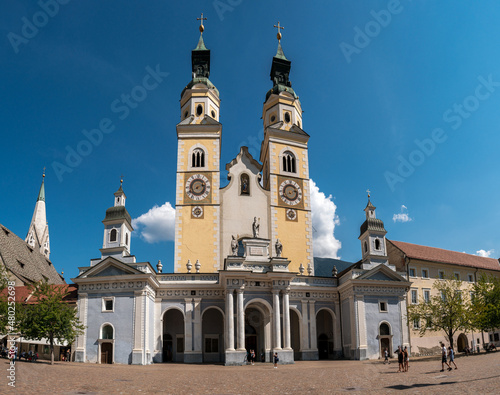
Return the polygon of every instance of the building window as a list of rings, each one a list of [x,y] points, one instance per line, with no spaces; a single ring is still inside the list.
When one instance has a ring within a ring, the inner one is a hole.
[[[382,323],[381,325],[380,323],[379,332],[380,336],[389,336],[390,334],[390,328],[388,324],[386,323]]]
[[[205,353],[218,353],[219,351],[219,340],[218,335],[206,335],[205,340]]]
[[[422,269],[422,278],[429,278],[429,274],[428,269]]]
[[[441,298],[445,303],[446,301],[446,295],[444,291],[441,291]]]
[[[457,297],[459,301],[462,301],[462,292],[460,291],[456,291],[455,293],[456,299]]]
[[[474,278],[472,274],[468,274],[468,282],[472,283],[474,282]]]
[[[201,116],[203,112],[203,106],[200,104],[199,103],[196,109],[196,114],[197,116]]]
[[[420,329],[420,320],[418,319],[414,319],[413,322],[413,328],[416,329]]]
[[[193,151],[192,156],[192,167],[195,168],[201,167],[205,167],[205,153],[201,148],[197,148]]]
[[[240,191],[241,191],[240,195],[250,195],[250,187],[249,176],[246,174],[242,174],[240,178]]]
[[[117,231],[116,229],[112,229],[110,232],[110,242],[116,242],[117,240]]]
[[[416,277],[416,269],[414,268],[409,268],[409,276],[412,277]]]
[[[500,333],[494,333],[494,341],[496,342],[500,341],[499,334]]]
[[[455,280],[460,280],[460,273],[456,272],[455,271],[454,276]]]
[[[474,302],[475,294],[475,292],[473,291],[469,291],[470,299],[471,302]]]
[[[128,233],[126,233],[126,238],[125,243],[127,246],[129,241],[128,234]]]
[[[184,353],[184,336],[182,335],[178,335],[176,339],[176,352],[179,353]]]
[[[412,289],[411,292],[411,304],[417,304],[418,302],[418,290],[416,289]]]
[[[375,239],[375,248],[376,250],[380,250],[381,248],[380,240],[379,239]]]
[[[282,159],[283,171],[285,172],[296,173],[296,161],[295,157],[293,153],[289,151],[286,151],[283,155]]]
[[[430,301],[430,290],[426,289],[424,290],[423,291],[424,300],[426,303]]]
[[[114,297],[106,297],[102,298],[102,311],[105,312],[114,312]]]
[[[380,312],[385,312],[389,311],[387,309],[387,302],[385,301],[380,301],[379,304],[379,308]]]
[[[439,270],[438,273],[438,278],[442,280],[444,279],[444,272],[443,270]]]
[[[112,326],[108,324],[102,327],[101,334],[101,339],[113,339],[114,337],[114,331]]]
[[[365,240],[364,244],[364,248],[365,254],[368,250],[367,243]]]
[[[289,112],[285,112],[284,119],[287,124],[291,122],[290,112],[289,114]]]

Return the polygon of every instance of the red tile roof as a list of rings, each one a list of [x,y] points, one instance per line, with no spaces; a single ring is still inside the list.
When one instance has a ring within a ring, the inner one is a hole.
[[[32,304],[36,303],[35,299],[31,297],[32,291],[28,286],[15,286],[15,298],[16,302],[23,303]],[[77,293],[78,287],[74,284],[57,284],[52,284],[53,287],[62,287],[67,288],[68,293],[64,299],[68,304],[76,303],[77,299]],[[8,292],[8,288],[6,288],[0,292],[0,295],[7,296]]]
[[[424,246],[403,242],[389,240],[392,244],[401,250],[407,257],[420,260],[444,263],[490,270],[500,271],[500,264],[497,259],[478,256],[459,252]]]

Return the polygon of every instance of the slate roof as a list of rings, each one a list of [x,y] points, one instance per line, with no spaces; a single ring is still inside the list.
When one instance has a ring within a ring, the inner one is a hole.
[[[0,263],[5,265],[5,267],[24,282],[27,283],[43,280],[44,276],[50,284],[65,284],[64,279],[58,273],[50,260],[48,259],[36,249],[32,249],[24,240],[20,238],[4,226],[0,224]]]
[[[500,263],[497,259],[477,256],[464,253],[447,250],[397,241],[387,240],[404,253],[407,257],[427,261],[436,262],[483,269],[500,271]]]
[[[352,266],[354,264],[351,262],[343,261],[338,259],[314,257],[314,275],[320,277],[332,277],[332,272],[333,266],[336,266],[337,270],[339,274],[346,269]]]
[[[16,302],[30,304],[34,304],[36,303],[35,299],[31,297],[33,291],[27,286],[15,286],[15,298]],[[59,284],[57,285],[53,285],[53,287],[63,287],[67,288],[68,294],[63,300],[71,304],[76,304],[78,296],[78,286],[75,284]],[[0,295],[7,296],[8,289],[6,287],[0,294]]]

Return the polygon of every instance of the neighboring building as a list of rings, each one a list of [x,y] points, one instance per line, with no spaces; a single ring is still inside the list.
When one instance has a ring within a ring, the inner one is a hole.
[[[198,45],[192,52],[192,79],[182,92],[180,104],[181,120],[178,126],[177,171],[174,273],[162,273],[162,265],[159,261],[155,269],[147,262],[137,262],[131,251],[131,218],[125,207],[125,195],[121,186],[115,194],[114,205],[106,211],[101,257],[90,262],[73,281],[78,285],[78,305],[80,321],[88,328],[76,343],[75,360],[83,362],[148,364],[153,362],[223,362],[227,365],[243,365],[247,351],[252,348],[264,361],[270,361],[274,351],[279,353],[281,363],[343,357],[354,359],[379,358],[385,347],[392,354],[398,345],[408,345],[408,328],[401,314],[406,308],[405,296],[411,284],[388,263],[383,221],[376,219],[374,206],[368,201],[365,221],[361,228],[362,261],[345,269],[345,262],[338,261],[341,271],[329,266],[328,277],[319,277],[318,273],[325,273],[325,260],[316,260],[321,269],[316,270],[313,256],[308,147],[309,136],[303,129],[301,105],[289,79],[291,63],[284,55],[280,41],[271,66],[272,87],[267,93],[263,108],[264,137],[258,163],[244,146],[227,166],[229,185],[219,186],[222,126],[219,122],[220,106],[219,92],[210,80],[210,54],[200,34]]]
[[[407,297],[409,303],[415,304],[427,300],[437,292],[433,287],[434,282],[449,278],[454,278],[463,281],[463,292],[469,296],[472,284],[483,274],[489,274],[500,277],[500,263],[498,259],[484,257],[403,242],[387,240],[388,244],[389,262],[396,267],[396,270],[407,273],[408,279],[412,284]],[[442,332],[427,332],[422,338],[418,332],[420,323],[416,321],[409,324],[411,330],[410,339],[413,355],[428,355],[440,352],[439,344],[440,340],[448,344],[448,337]],[[462,352],[466,345],[475,350],[485,342],[499,342],[499,331],[487,334],[485,340],[481,332],[461,332],[456,333],[455,339],[458,352]]]
[[[25,241],[20,238],[3,225],[0,224],[0,264],[6,268],[11,281],[15,281],[16,286],[27,285],[41,280],[45,280],[52,284],[65,284],[64,278],[59,274],[52,263],[49,258],[50,252],[48,227],[46,219],[45,204],[45,196],[44,181],[42,181],[33,216],[26,239]]]

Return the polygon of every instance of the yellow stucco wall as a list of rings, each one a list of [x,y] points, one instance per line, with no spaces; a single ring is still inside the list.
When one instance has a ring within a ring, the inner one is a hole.
[[[200,272],[207,273],[212,273],[217,271],[218,261],[217,253],[218,245],[217,231],[215,229],[215,222],[218,216],[217,206],[202,206],[204,210],[203,218],[192,218],[191,214],[192,206],[178,206],[178,208],[182,224],[178,230],[179,234],[179,242],[182,244],[179,246],[180,260],[180,267],[176,272],[184,273],[188,271],[186,265],[189,259],[193,266],[191,272],[195,272],[195,264],[196,260],[200,261],[201,267]]]

